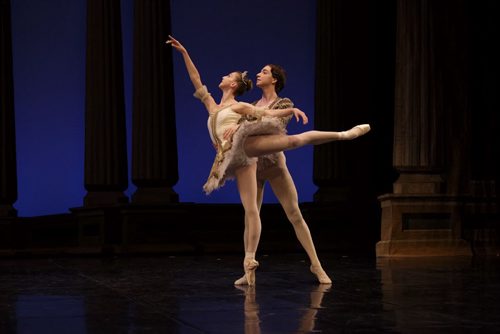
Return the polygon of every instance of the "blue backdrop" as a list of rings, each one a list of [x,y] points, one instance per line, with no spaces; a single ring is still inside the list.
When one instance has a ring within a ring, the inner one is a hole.
[[[85,193],[83,177],[84,153],[85,62],[86,0],[47,0],[43,1],[13,0],[12,5],[12,23],[19,197],[15,205],[21,217],[66,212],[69,208],[81,206]],[[280,64],[287,69],[288,82],[281,95],[290,97],[311,118],[308,126],[293,124],[289,126],[289,134],[313,129],[314,85],[315,0],[256,0],[252,1],[234,0],[230,1],[172,0],[172,33],[187,47],[207,86],[217,100],[220,96],[217,86],[223,74],[236,70],[248,70],[253,77],[267,62]],[[239,199],[234,181],[207,197],[201,190],[211,166],[214,154],[206,127],[206,113],[200,103],[191,96],[193,90],[180,55],[174,54],[176,120],[179,166],[179,181],[174,187],[182,202],[213,203],[238,203]],[[125,86],[129,162],[131,157],[130,146],[131,137],[133,0],[122,0],[122,16]],[[312,147],[287,152],[288,165],[299,191],[299,201],[310,201],[316,188],[312,182]],[[243,101],[252,101],[260,97],[258,88],[242,97]],[[265,202],[277,202],[268,188],[265,197]],[[128,196],[134,192],[135,186],[129,181]]]

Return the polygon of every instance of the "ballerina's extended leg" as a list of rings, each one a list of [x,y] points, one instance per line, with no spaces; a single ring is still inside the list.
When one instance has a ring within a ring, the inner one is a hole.
[[[246,154],[250,157],[255,157],[278,152],[299,148],[308,145],[318,145],[340,140],[351,140],[363,135],[370,131],[370,124],[362,124],[354,127],[349,130],[340,132],[328,131],[319,131],[313,130],[294,135],[267,135],[251,136],[246,139],[244,148]]]
[[[340,135],[341,139],[339,140],[351,140],[363,135],[370,131],[370,129],[371,129],[369,124],[360,124],[362,125],[358,125],[347,131],[340,132]]]

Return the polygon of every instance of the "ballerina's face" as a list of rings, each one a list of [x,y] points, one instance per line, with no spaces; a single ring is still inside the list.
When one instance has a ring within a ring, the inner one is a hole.
[[[232,72],[227,75],[223,76],[221,81],[219,85],[219,88],[222,89],[229,88],[233,88],[233,89],[237,87],[237,78],[238,74],[236,72]]]

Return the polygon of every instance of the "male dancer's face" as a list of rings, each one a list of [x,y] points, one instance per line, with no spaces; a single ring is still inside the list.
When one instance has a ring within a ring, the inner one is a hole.
[[[261,70],[256,76],[256,86],[262,89],[262,88],[275,84],[277,80],[273,77],[271,72],[271,68],[269,65],[265,65]]]

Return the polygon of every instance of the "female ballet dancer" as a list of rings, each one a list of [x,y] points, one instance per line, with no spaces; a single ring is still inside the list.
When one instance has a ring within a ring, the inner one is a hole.
[[[291,108],[272,110],[264,108],[259,108],[247,103],[237,101],[236,98],[252,88],[252,81],[246,77],[246,72],[232,72],[222,78],[218,88],[222,91],[222,97],[219,103],[216,102],[203,84],[199,73],[184,46],[170,35],[166,43],[171,45],[182,54],[185,65],[195,90],[194,96],[202,101],[209,114],[208,125],[210,136],[217,150],[217,154],[208,179],[204,186],[206,194],[224,185],[226,179],[236,178],[237,185],[240,197],[249,226],[247,239],[248,243],[244,260],[243,266],[248,285],[255,285],[255,271],[259,264],[255,259],[255,255],[260,238],[261,224],[257,202],[257,182],[256,177],[257,157],[269,154],[293,149],[308,145],[317,145],[338,140],[351,140],[367,133],[371,129],[368,124],[358,125],[347,131],[340,132],[310,131],[294,135],[285,134],[278,118],[294,114],[297,121],[302,120],[305,125],[308,120],[306,115],[300,110],[296,108]],[[258,120],[251,122],[243,121],[238,129],[232,136],[232,141],[223,135],[230,130],[240,121],[242,115],[250,115]]]

